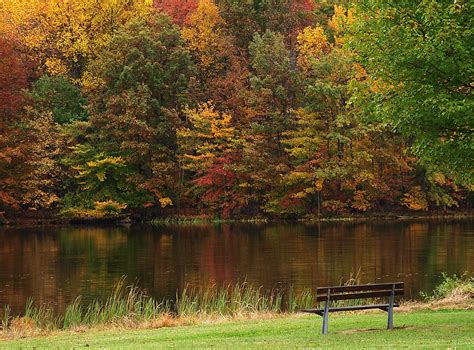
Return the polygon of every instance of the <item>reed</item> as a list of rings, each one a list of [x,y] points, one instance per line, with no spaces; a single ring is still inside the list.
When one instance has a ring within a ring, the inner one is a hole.
[[[185,287],[181,292],[177,294],[175,300],[164,299],[159,301],[147,295],[135,285],[125,286],[125,278],[121,278],[116,285],[110,296],[103,300],[95,300],[85,306],[80,296],[69,304],[61,314],[55,313],[53,308],[43,305],[36,306],[31,298],[27,300],[24,312],[20,315],[12,315],[10,307],[6,305],[1,320],[2,332],[11,331],[16,334],[25,334],[24,328],[28,328],[29,335],[33,330],[45,331],[73,329],[79,327],[110,326],[118,326],[137,327],[145,323],[168,324],[170,317],[176,320],[219,317],[231,317],[263,313],[278,313],[295,312],[302,308],[313,306],[314,297],[309,289],[296,294],[293,289],[286,295],[280,290],[265,290],[261,287],[256,287],[246,282],[220,287],[213,285],[206,287]]]
[[[66,307],[63,318],[62,327],[64,329],[66,329],[76,327],[81,325],[83,321],[81,304],[80,299],[80,297],[78,297],[70,304]]]
[[[81,307],[78,298],[75,303],[69,305],[66,309],[64,321],[65,321],[65,327],[77,325],[86,325],[90,326],[106,324],[118,324],[124,321],[128,321],[134,324],[158,318],[162,315],[169,313],[171,309],[170,302],[166,301],[159,302],[148,296],[135,285],[128,286],[124,286],[125,278],[121,278],[110,296],[102,301],[97,300],[93,302],[85,307]]]
[[[9,305],[6,305],[4,308],[2,317],[1,322],[1,329],[8,329],[10,324],[10,320],[11,316],[10,317],[11,311],[11,309]]]
[[[299,293],[295,293],[293,286],[289,290],[288,295],[288,299],[287,303],[288,307],[288,312],[293,313],[303,309],[308,309],[313,307],[315,302],[315,296],[312,290],[308,289],[304,290]]]
[[[24,316],[24,320],[30,321],[36,327],[40,329],[47,330],[51,330],[60,328],[61,319],[61,315],[55,315],[53,309],[45,305],[35,306],[32,298],[28,298],[26,303]],[[19,324],[29,324],[28,322]]]
[[[205,287],[186,287],[177,294],[174,300],[166,299],[159,301],[147,295],[135,285],[125,286],[125,277],[121,277],[110,296],[102,300],[97,300],[85,305],[79,297],[69,304],[61,314],[54,313],[53,308],[42,305],[36,306],[31,298],[27,300],[24,312],[20,315],[13,315],[9,305],[4,306],[0,319],[1,332],[14,337],[22,337],[50,331],[100,326],[116,326],[129,328],[144,327],[162,327],[193,323],[197,320],[223,318],[245,317],[254,315],[294,313],[300,310],[315,307],[315,294],[313,290],[307,289],[296,292],[292,286],[286,292],[276,289],[266,290],[261,287],[255,287],[245,281],[220,287],[213,285]],[[461,276],[443,274],[443,279],[431,294],[423,296],[430,302],[444,300],[457,302],[462,299],[471,300],[474,293],[474,279],[467,273]],[[357,273],[351,274],[349,280],[341,281],[341,285],[349,285],[360,284],[360,269]],[[351,304],[359,301],[345,301],[344,305]],[[343,305],[339,300],[335,305]]]
[[[283,304],[283,293],[276,290],[265,291],[261,288],[254,287],[246,282],[234,284],[219,288],[214,285],[206,288],[201,287],[195,288],[185,287],[181,293],[177,294],[175,304],[175,309],[177,317],[199,315],[211,315],[232,316],[240,314],[246,314],[262,312],[267,312],[280,313],[287,310]]]

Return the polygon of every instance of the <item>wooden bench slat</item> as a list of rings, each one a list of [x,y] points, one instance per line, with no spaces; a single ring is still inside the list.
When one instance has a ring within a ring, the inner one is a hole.
[[[395,289],[404,289],[404,282],[396,282],[394,283],[368,284],[364,285],[344,286],[326,287],[321,287],[316,289],[317,295],[323,294],[327,294],[328,289],[331,288],[331,295],[334,293],[352,292],[365,291],[370,291],[385,290],[392,289],[393,284],[395,284]]]
[[[389,304],[375,304],[371,305],[362,305],[350,306],[336,307],[332,307],[328,308],[329,313],[330,312],[351,311],[362,310],[375,309],[379,309],[386,310],[389,306]],[[304,309],[306,310],[301,310],[301,312],[310,313],[315,313],[320,315],[324,313],[324,309]],[[395,307],[399,307],[401,305],[397,304],[392,305]]]
[[[331,301],[342,300],[358,299],[375,298],[385,297],[390,296],[392,292],[391,290],[368,292],[362,292],[342,294],[333,294],[331,289],[330,299]],[[319,295],[315,298],[318,302],[327,300],[327,295]],[[401,289],[397,289],[394,293],[395,296],[403,295],[405,290]]]

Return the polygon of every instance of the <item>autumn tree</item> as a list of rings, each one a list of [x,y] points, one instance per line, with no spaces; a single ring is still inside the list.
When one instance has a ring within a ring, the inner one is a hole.
[[[401,181],[407,177],[411,168],[402,154],[403,144],[398,145],[399,139],[382,126],[364,123],[358,110],[354,109],[351,101],[354,87],[361,89],[365,86],[366,76],[364,69],[354,62],[351,52],[346,50],[341,46],[342,40],[330,44],[321,27],[304,29],[298,36],[298,65],[304,78],[303,108],[296,109],[293,113],[296,126],[293,130],[285,131],[285,138],[283,142],[290,157],[291,168],[282,178],[279,191],[267,207],[269,211],[282,213],[329,212],[338,213],[350,211],[367,211],[378,205],[379,201],[392,199],[392,204],[396,203],[396,198],[400,195],[401,183],[386,177],[392,173],[402,171],[396,179]],[[336,11],[331,22],[340,14]]]
[[[331,46],[324,32],[324,29],[320,26],[315,27],[306,27],[298,34],[297,39],[298,56],[297,59],[299,67],[306,72],[310,69],[313,61],[318,59],[329,52],[331,48]]]
[[[290,54],[284,43],[283,35],[268,31],[263,34],[255,34],[254,38],[249,47],[251,71],[250,82],[250,88],[252,92],[249,103],[252,108],[249,112],[249,117],[257,128],[258,125],[268,136],[279,138],[280,133],[288,128],[286,114],[292,103],[294,103],[293,84],[294,80],[293,71],[290,65]]]
[[[122,26],[133,18],[145,17],[151,5],[148,0],[107,0],[103,1],[87,0],[36,0],[21,2],[10,0],[4,0],[2,12],[4,30],[15,34],[23,44],[31,50],[45,72],[51,75],[65,75],[75,78],[79,78],[88,60],[95,58],[97,54],[103,50],[111,35]]]
[[[319,212],[322,205],[329,211],[339,212],[345,207],[347,199],[341,192],[349,181],[351,176],[357,174],[351,171],[348,157],[352,149],[352,144],[355,140],[359,131],[347,104],[349,97],[348,83],[353,77],[355,72],[350,59],[341,49],[333,49],[328,53],[321,52],[309,60],[302,60],[301,56],[299,61],[305,72],[309,61],[310,65],[305,82],[304,101],[305,109],[297,110],[294,115],[297,126],[294,131],[287,131],[285,142],[294,167],[285,177],[284,183],[291,186],[291,191],[287,186],[286,200],[308,200],[309,205],[317,204]],[[321,193],[332,199],[322,202]],[[300,49],[301,54],[305,51]]]
[[[181,127],[178,132],[179,146],[182,153],[183,151],[184,167],[189,170],[199,171],[209,166],[215,158],[220,156],[232,149],[232,143],[235,136],[235,130],[232,126],[232,117],[225,113],[221,113],[217,112],[211,102],[201,104],[197,109],[190,109],[188,106],[184,111],[189,127]]]
[[[115,181],[107,181],[108,176],[102,177],[102,185],[109,187],[98,192],[90,184],[77,193],[89,199],[89,206],[93,208],[93,202],[102,202],[111,200],[121,205],[136,207],[158,204],[167,205],[171,203],[170,197],[174,195],[175,177],[177,169],[175,162],[176,136],[175,130],[179,120],[177,114],[186,99],[186,91],[192,63],[180,37],[178,28],[173,25],[167,16],[158,13],[146,20],[132,21],[113,35],[104,50],[87,66],[87,73],[94,78],[87,91],[89,102],[90,119],[85,141],[76,151],[77,159],[70,160],[79,171],[76,176],[80,188],[82,182],[81,178],[84,171],[96,171],[103,173],[102,167],[107,166]],[[89,169],[93,163],[97,170]],[[126,183],[127,191],[121,190]],[[117,198],[114,194],[124,194]]]
[[[188,17],[187,24],[182,30],[182,35],[198,69],[198,73],[193,81],[192,88],[192,95],[197,103],[214,99],[214,83],[225,77],[231,58],[235,55],[232,43],[232,38],[224,32],[225,23],[220,14],[219,9],[213,0],[200,0],[197,7]]]
[[[21,196],[21,204],[25,207],[36,209],[41,209],[58,208],[65,191],[63,184],[66,174],[66,170],[62,163],[63,156],[68,152],[65,141],[65,137],[61,129],[59,124],[55,121],[52,113],[36,107],[30,104],[25,109],[25,113],[28,117],[24,127],[29,136],[28,157],[25,162],[28,169],[22,181],[23,194]]]
[[[18,206],[21,201],[21,196],[24,191],[22,187],[22,180],[29,171],[26,165],[28,155],[29,138],[24,125],[26,117],[22,111],[27,101],[24,89],[28,88],[28,79],[31,73],[31,66],[28,62],[25,51],[15,39],[7,36],[0,36],[0,208]]]
[[[66,181],[68,173],[63,161],[70,153],[67,142],[66,128],[78,121],[87,119],[87,114],[85,110],[86,101],[82,95],[80,89],[62,77],[55,77],[43,76],[32,84],[31,88],[27,95],[28,101],[22,113],[26,118],[23,127],[29,138],[28,157],[25,163],[29,170],[24,176],[22,183],[24,192],[21,198],[21,205],[37,209],[58,208],[61,200],[67,190]]]
[[[408,2],[361,0],[350,6],[350,0],[116,0],[0,0],[0,217],[3,211],[50,208],[75,216],[116,217],[122,214],[145,217],[186,211],[223,216],[257,215],[292,217],[319,214],[349,214],[373,211],[446,209],[466,205],[472,197],[472,80],[472,5],[465,1],[446,3],[435,0]]]
[[[235,129],[232,125],[232,118],[229,114],[221,113],[209,102],[202,104],[195,109],[185,108],[187,125],[178,130],[179,149],[181,153],[181,159],[183,170],[190,172],[194,186],[191,190],[198,196],[198,200],[205,202],[217,215],[221,214],[226,217],[239,206],[235,196],[236,184],[235,173],[232,168],[236,156],[237,146],[237,134]]]
[[[179,25],[184,25],[187,21],[189,14],[195,10],[198,4],[198,0],[154,0],[154,6],[165,12],[167,14],[173,19],[173,22]]]
[[[312,23],[313,19],[313,11],[315,8],[315,3],[310,0],[279,0],[275,1],[265,0],[254,0],[250,1],[242,0],[221,0],[217,2],[221,8],[222,14],[228,25],[229,31],[233,33],[238,33],[236,40],[239,47],[246,49],[252,40],[255,33],[268,31],[277,32],[283,35],[288,44],[293,44],[296,33],[304,27]]]
[[[224,22],[219,12],[219,9],[212,0],[200,0],[197,9],[189,15],[188,25],[182,29],[182,36],[185,39],[190,50],[196,58],[199,66],[203,73],[211,69],[218,70],[222,64],[222,60],[225,55],[225,38],[223,34],[223,26]]]
[[[247,97],[246,118],[248,125],[243,133],[242,157],[239,172],[242,192],[250,197],[245,201],[252,207],[260,208],[266,201],[266,197],[279,175],[286,166],[286,156],[282,142],[282,133],[291,128],[291,120],[289,116],[289,111],[296,102],[294,71],[291,67],[289,50],[285,46],[283,35],[266,30],[265,34],[255,34],[249,48],[251,70],[249,92]]]
[[[190,95],[195,105],[208,101],[212,101],[218,109],[232,111],[234,123],[238,123],[242,120],[244,113],[247,84],[249,76],[248,65],[248,58],[235,44],[236,33],[231,33],[221,14],[220,8],[211,0],[201,0],[197,8],[189,14],[186,24],[182,30],[182,35],[197,67],[198,71],[190,84]]]
[[[146,192],[137,190],[136,186],[129,181],[129,177],[133,175],[122,157],[110,155],[97,149],[89,143],[83,143],[71,146],[71,153],[65,158],[64,163],[74,170],[70,181],[72,185],[68,186],[68,191],[62,200],[64,207],[62,211],[66,215],[79,217],[84,216],[102,217],[100,216],[111,216],[119,214],[130,205],[135,206],[143,200],[142,195],[146,200],[149,196]]]
[[[1,122],[0,126],[2,131],[12,122],[16,120],[19,113],[26,100],[26,96],[24,91],[28,86],[28,80],[31,75],[31,64],[28,60],[26,53],[19,42],[13,38],[6,36],[0,36],[0,51],[1,49],[0,72],[0,94]],[[3,132],[0,135],[4,135],[7,133]]]
[[[25,50],[17,41],[3,37],[0,41],[0,167],[0,207],[47,208],[59,202],[58,192],[63,174],[58,163],[60,153],[63,146],[61,136],[54,128],[54,123],[50,111],[37,109],[31,105],[36,105],[34,98],[25,91],[29,87],[28,80],[32,75],[32,65]]]

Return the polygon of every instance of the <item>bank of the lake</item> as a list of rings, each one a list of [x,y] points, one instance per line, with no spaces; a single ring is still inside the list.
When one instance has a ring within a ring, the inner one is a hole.
[[[7,213],[0,211],[0,226],[23,226],[27,227],[40,226],[99,225],[142,224],[146,223],[157,224],[184,224],[211,223],[215,224],[224,223],[246,223],[291,222],[359,222],[405,220],[451,220],[474,219],[474,213],[472,209],[450,211],[442,210],[420,211],[411,211],[407,210],[394,212],[388,211],[362,213],[309,215],[294,217],[284,217],[263,215],[253,216],[235,216],[225,218],[208,214],[199,214],[185,215],[178,212],[168,212],[161,215],[136,215],[126,214],[118,216],[102,217],[69,217],[61,214],[55,210],[41,210],[37,211],[19,210]]]
[[[202,324],[169,328],[138,330],[115,329],[103,330],[98,329],[82,332],[62,332],[47,336],[23,339],[0,340],[0,349],[31,348],[81,348],[86,347],[94,349],[131,348],[149,349],[166,348],[244,348],[268,348],[275,349],[304,348],[407,348],[452,348],[465,349],[474,347],[474,310],[420,310],[408,312],[395,312],[395,329],[391,331],[385,330],[386,314],[382,312],[330,314],[330,333],[324,336],[320,334],[321,318],[313,315],[290,315],[261,320],[255,319]]]

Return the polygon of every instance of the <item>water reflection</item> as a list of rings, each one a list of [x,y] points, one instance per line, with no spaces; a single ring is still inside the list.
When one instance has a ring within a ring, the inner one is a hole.
[[[130,283],[135,281],[150,294],[160,297],[172,297],[185,285],[225,284],[245,280],[255,285],[262,285],[267,288],[287,288],[293,284],[296,289],[337,284],[360,271],[361,282],[405,281],[409,296],[417,296],[420,291],[431,290],[438,281],[441,272],[461,273],[467,270],[474,271],[474,223],[470,221],[441,222],[437,221],[306,225],[302,224],[285,225],[281,224],[261,225],[237,224],[185,226],[85,227],[9,228],[0,229],[0,307],[7,302],[16,311],[22,310],[28,297],[32,297],[38,302],[54,305],[59,309],[79,295],[89,300],[106,296],[111,292],[114,283],[123,275],[127,275]]]

